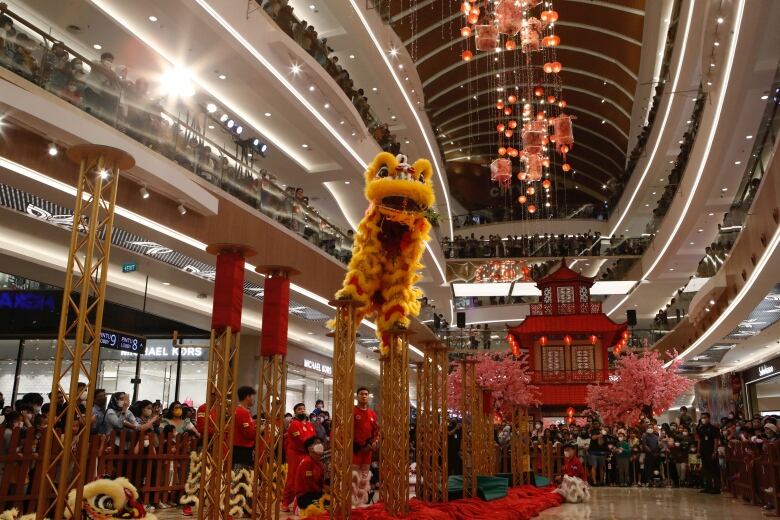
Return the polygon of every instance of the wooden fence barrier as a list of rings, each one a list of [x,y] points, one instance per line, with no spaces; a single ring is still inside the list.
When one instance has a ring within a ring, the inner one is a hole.
[[[124,476],[138,489],[141,503],[154,504],[162,502],[176,504],[183,493],[189,469],[189,453],[197,447],[197,440],[188,434],[121,431],[106,435],[93,435],[90,439],[87,482],[98,478]],[[0,426],[0,512],[13,507],[24,513],[34,512],[37,501],[38,484],[43,476],[43,469],[38,463],[38,446],[42,434],[32,430],[8,429]]]

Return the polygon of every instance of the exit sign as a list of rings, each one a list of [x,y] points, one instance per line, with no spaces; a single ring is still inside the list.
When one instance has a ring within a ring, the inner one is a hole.
[[[137,271],[138,264],[134,262],[130,262],[132,263],[124,263],[122,266],[122,272],[124,273],[128,273]]]

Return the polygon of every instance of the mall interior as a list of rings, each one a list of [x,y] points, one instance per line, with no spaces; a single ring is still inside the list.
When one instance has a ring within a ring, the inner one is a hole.
[[[780,512],[780,156],[780,1],[774,0],[5,0],[0,6],[0,492],[0,518],[379,518],[636,519],[667,515],[682,519],[760,518]]]

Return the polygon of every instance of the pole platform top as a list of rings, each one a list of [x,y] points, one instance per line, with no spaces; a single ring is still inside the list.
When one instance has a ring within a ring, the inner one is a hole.
[[[329,300],[328,304],[335,307],[341,307],[352,306],[357,307],[363,304],[357,300],[349,299],[336,299],[334,300]]]
[[[105,159],[107,168],[115,167],[120,170],[127,170],[135,166],[135,160],[131,155],[124,151],[110,146],[91,144],[81,144],[69,147],[66,152],[66,156],[74,163],[79,164],[84,160],[96,159],[101,156]]]
[[[211,254],[216,255],[225,252],[236,252],[241,254],[245,258],[249,258],[256,255],[256,251],[248,246],[240,244],[224,243],[215,243],[207,246],[206,251]]]
[[[276,265],[262,265],[255,268],[256,272],[267,276],[271,276],[276,273],[280,273],[284,274],[288,277],[296,276],[300,274],[300,271],[294,268],[288,266]]]

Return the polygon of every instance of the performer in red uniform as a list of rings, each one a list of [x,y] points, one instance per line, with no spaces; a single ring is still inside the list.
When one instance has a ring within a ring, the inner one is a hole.
[[[248,467],[254,467],[254,457],[253,452],[255,441],[255,435],[256,425],[250,410],[254,405],[255,392],[254,388],[247,386],[242,386],[237,389],[238,404],[235,409],[234,431],[233,444],[233,454],[232,461],[234,466],[237,465]]]
[[[562,470],[562,474],[572,477],[577,477],[587,483],[587,475],[583,463],[577,456],[577,452],[576,447],[567,444],[564,448],[564,461]]]
[[[286,439],[286,455],[288,466],[287,478],[283,494],[282,505],[282,511],[286,512],[290,512],[289,506],[295,495],[295,479],[297,470],[301,460],[307,453],[304,443],[308,439],[315,436],[315,432],[313,426],[307,421],[306,407],[302,402],[295,405],[293,410],[295,415],[288,429]]]
[[[196,419],[195,426],[197,430],[201,437],[203,437],[205,431],[206,419],[206,403],[204,403],[198,407],[196,413]],[[212,406],[211,415],[212,419],[216,418],[216,408]],[[209,428],[209,437],[213,436],[213,426]],[[212,403],[214,403],[217,397],[212,394]]]
[[[296,507],[296,514],[307,507],[313,502],[319,499],[327,489],[324,479],[325,473],[325,469],[321,459],[324,449],[322,442],[315,435],[306,440],[304,444],[307,450],[307,455],[302,456],[296,472],[294,488]]]
[[[358,506],[368,503],[371,473],[370,468],[374,451],[378,448],[379,434],[378,419],[376,413],[368,407],[370,395],[368,388],[360,387],[356,393],[358,404],[353,408],[354,422],[353,449],[353,463],[352,468],[354,477],[353,482],[353,495],[352,500],[354,505]]]

